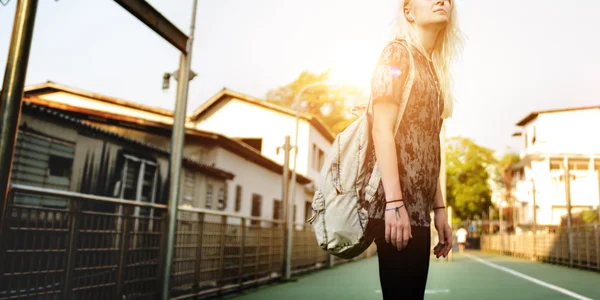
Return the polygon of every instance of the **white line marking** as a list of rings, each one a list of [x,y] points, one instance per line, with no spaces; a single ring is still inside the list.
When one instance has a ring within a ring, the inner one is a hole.
[[[427,290],[426,289],[425,294],[429,294],[446,293],[450,293],[450,290],[448,289],[438,289],[436,290]]]
[[[548,283],[527,275],[521,273],[505,267],[498,265],[466,253],[464,255],[472,259],[481,263],[489,266],[506,272],[518,277],[528,280],[532,282],[572,297],[576,299],[585,300],[594,300],[581,295],[580,295],[571,291]]]

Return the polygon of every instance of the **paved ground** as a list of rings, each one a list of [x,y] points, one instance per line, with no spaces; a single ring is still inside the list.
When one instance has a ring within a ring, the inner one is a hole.
[[[561,299],[600,299],[600,273],[571,269],[564,267],[539,263],[502,256],[472,252],[461,256],[455,253],[453,262],[449,262],[432,260],[426,295],[427,300],[466,299],[542,299],[546,300]],[[227,296],[228,299],[243,300],[269,300],[280,299],[284,300],[355,299],[381,299],[377,267],[377,256],[302,276],[295,282],[265,286],[249,290],[241,294]]]

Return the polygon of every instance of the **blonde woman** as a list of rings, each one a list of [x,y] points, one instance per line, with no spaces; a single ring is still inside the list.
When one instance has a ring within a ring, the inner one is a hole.
[[[369,207],[370,219],[370,229],[375,236],[378,252],[380,281],[384,299],[423,299],[428,275],[430,249],[430,211],[435,211],[434,223],[439,235],[439,244],[434,247],[435,257],[446,257],[452,246],[452,235],[442,197],[439,180],[440,164],[440,133],[443,120],[451,115],[453,107],[449,66],[461,49],[461,36],[456,23],[456,12],[452,0],[400,0],[399,13],[394,26],[394,39],[383,50],[372,79],[373,121],[373,153],[380,168],[381,181],[374,203]],[[399,106],[403,100],[402,94],[409,71],[411,56],[414,63],[414,81],[397,134],[394,127]]]

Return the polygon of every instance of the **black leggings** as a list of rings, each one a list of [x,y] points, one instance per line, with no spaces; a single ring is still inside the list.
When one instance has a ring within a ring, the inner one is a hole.
[[[429,227],[415,226],[411,226],[412,239],[410,239],[406,248],[400,251],[390,243],[386,243],[385,238],[385,221],[382,219],[369,219],[370,229],[374,235],[377,248],[379,264],[379,274],[383,299],[387,300],[392,299],[423,299],[425,291],[429,266],[431,240],[430,239],[431,232]]]

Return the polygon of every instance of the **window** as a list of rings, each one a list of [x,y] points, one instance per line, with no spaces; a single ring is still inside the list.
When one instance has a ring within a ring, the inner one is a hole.
[[[242,187],[241,185],[237,185],[236,188],[235,209],[235,212],[239,212],[241,208],[242,192]]]
[[[210,184],[209,184],[207,185],[206,200],[206,208],[211,209],[212,207],[213,188],[214,187]]]
[[[282,218],[282,201],[277,199],[274,200],[273,211],[273,220],[281,220]]]
[[[312,161],[311,167],[315,170],[319,169],[318,168],[318,150],[316,144],[313,143],[312,146]]]
[[[224,210],[226,206],[226,196],[225,189],[226,188],[223,187],[219,188],[218,201],[218,209],[220,210]]]
[[[138,158],[132,155],[124,154],[125,163],[121,172],[121,180],[116,184],[115,193],[115,197],[128,200],[153,203],[155,202],[155,192],[157,181],[157,167],[156,163],[148,160]],[[154,209],[136,207],[134,211],[134,216],[145,215],[143,216],[152,215]]]
[[[321,170],[323,166],[325,157],[325,152],[320,149],[318,149],[318,166],[317,170]]]
[[[257,194],[253,194],[252,197],[252,203],[251,216],[260,218],[261,216],[261,212],[262,206],[261,208],[262,202],[262,196]],[[253,220],[251,222],[252,225],[256,225],[260,222]]]
[[[552,162],[551,164],[550,162],[550,170],[560,170],[561,168],[561,164],[556,162]]]
[[[532,145],[535,144],[536,140],[536,128],[537,127],[533,126],[533,134],[532,141]]]
[[[195,173],[184,169],[184,185],[183,190],[182,205],[188,205],[193,207],[194,205],[195,187]]]
[[[69,190],[75,150],[75,144],[70,142],[40,134],[27,131],[27,129],[21,128],[18,133],[14,155],[11,176],[11,181],[15,183],[60,190]],[[20,194],[15,196],[15,203],[35,206],[54,207],[66,208],[67,202],[64,198],[44,197],[33,195],[24,195]]]
[[[70,178],[72,169],[73,159],[61,156],[54,155],[50,154],[48,162],[48,167],[49,175],[52,176]]]

